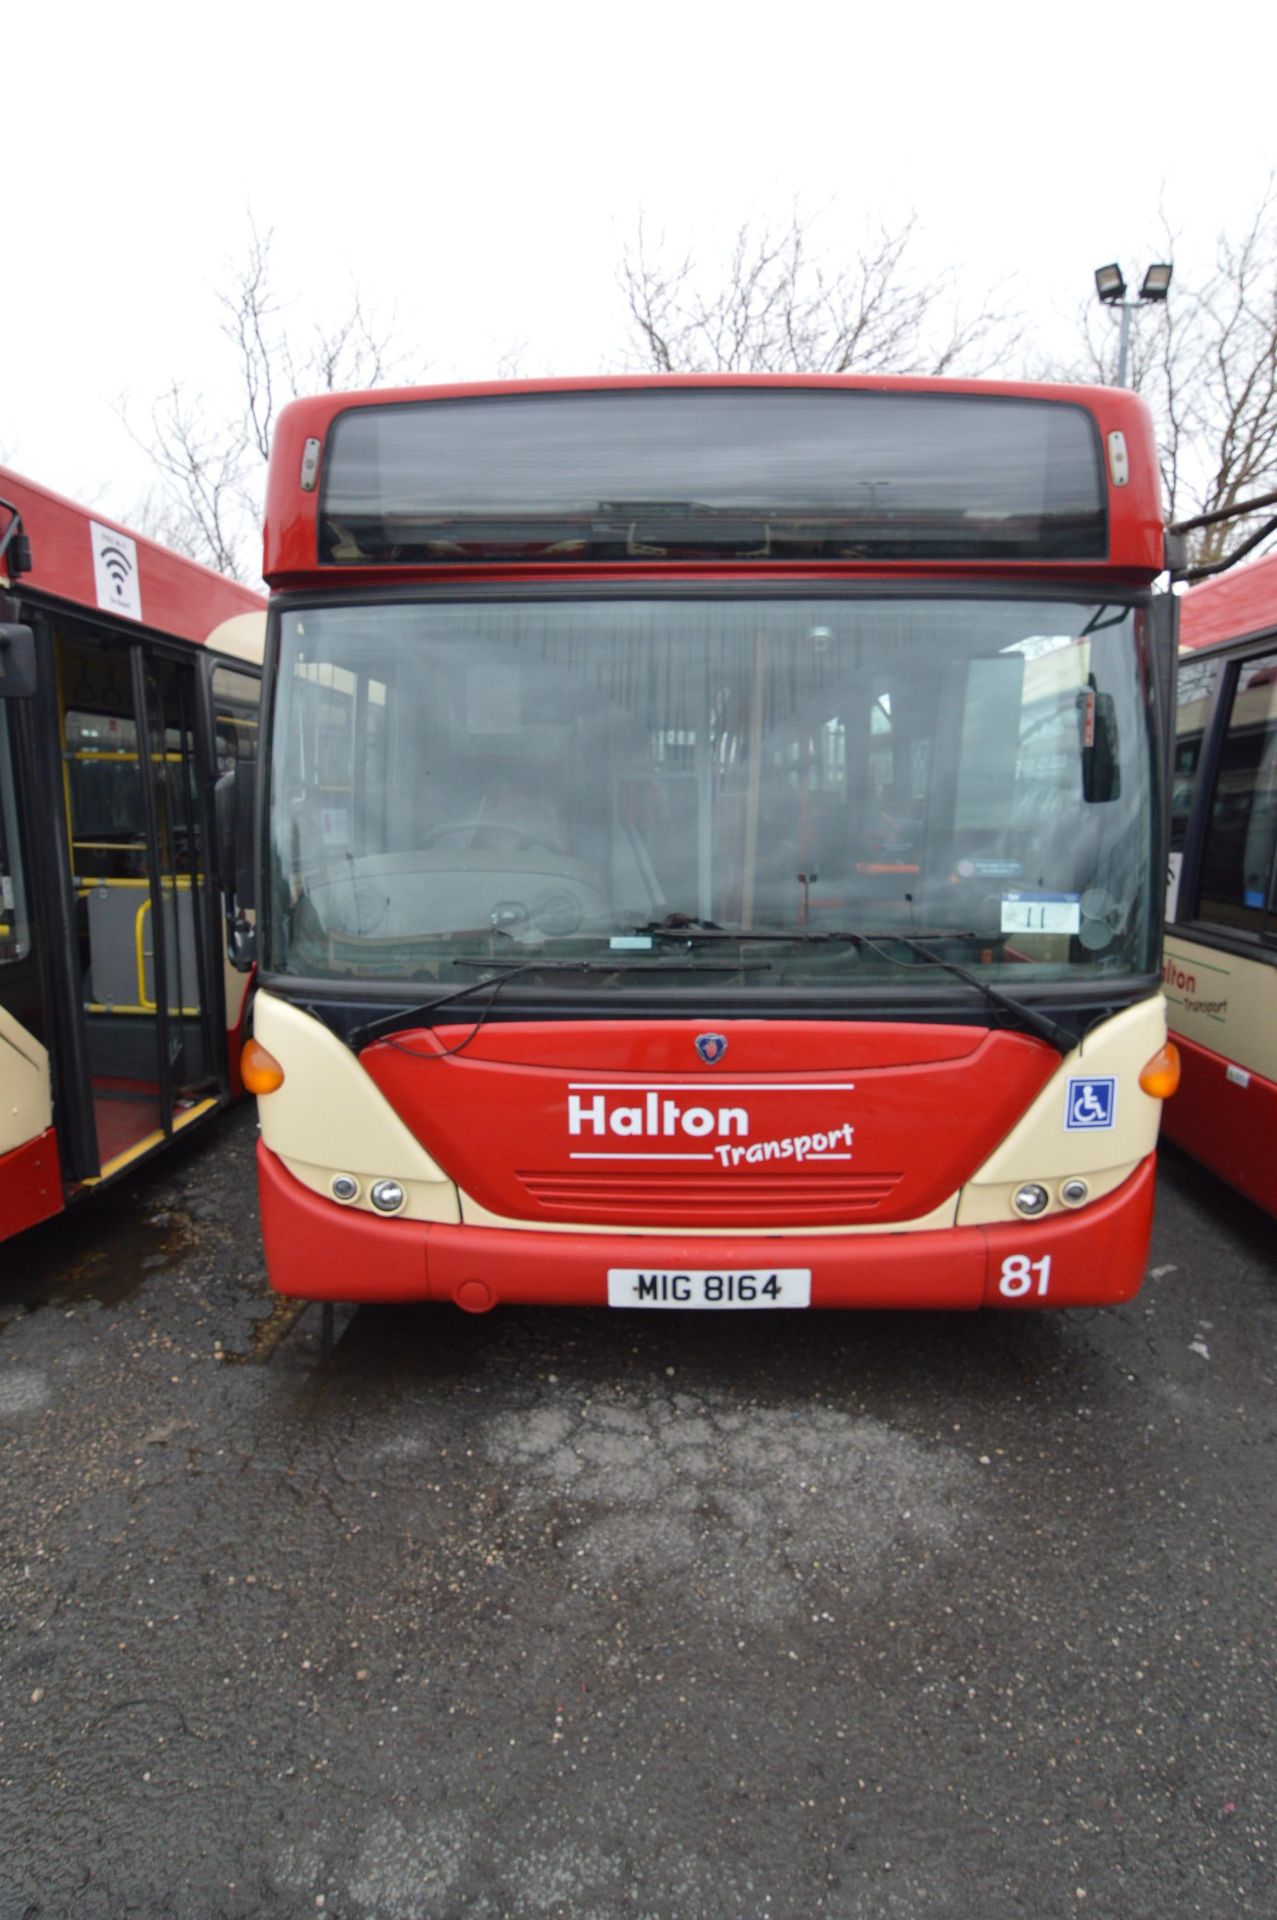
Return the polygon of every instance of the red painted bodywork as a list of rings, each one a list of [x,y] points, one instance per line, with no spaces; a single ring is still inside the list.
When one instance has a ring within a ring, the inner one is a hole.
[[[811,1268],[813,1306],[832,1308],[972,1309],[982,1307],[1107,1306],[1133,1297],[1143,1280],[1152,1216],[1155,1162],[1150,1155],[1119,1190],[1088,1207],[1036,1223],[852,1236],[739,1234],[691,1237],[674,1234],[564,1233],[436,1225],[377,1217],[330,1202],[294,1180],[275,1155],[259,1142],[258,1159],[263,1233],[271,1284],[278,1292],[298,1298],[372,1302],[450,1301],[479,1312],[499,1303],[606,1306],[609,1266],[664,1270],[711,1267],[750,1272],[778,1265]],[[1049,1255],[1051,1265],[1048,1295],[1006,1299],[998,1289],[1004,1262],[1010,1256],[1038,1262]]]
[[[1152,580],[1164,567],[1164,534],[1155,446],[1150,416],[1138,397],[1122,389],[1025,383],[997,383],[893,377],[731,374],[601,377],[474,384],[322,395],[290,403],[277,418],[268,482],[263,572],[271,587],[341,586],[342,591],[414,580],[546,578],[557,580],[653,577],[652,566],[612,563],[443,566],[321,566],[318,561],[318,512],[322,491],[322,453],[319,486],[307,492],[299,484],[306,439],[323,440],[337,415],[351,408],[510,394],[671,387],[797,387],[880,392],[930,392],[986,394],[1077,404],[1092,413],[1102,437],[1119,430],[1126,436],[1131,476],[1124,488],[1109,486],[1110,546],[1108,560],[1065,564],[1034,562],[949,563],[759,562],[718,566],[692,562],[661,565],[662,580],[742,573],[751,579],[771,578],[819,581],[863,575],[921,579],[944,575],[996,579]]]
[[[1176,1033],[1175,1040],[1181,1056],[1181,1083],[1176,1097],[1166,1103],[1162,1124],[1164,1135],[1268,1212],[1277,1215],[1277,1084],[1252,1071],[1247,1087],[1228,1081],[1229,1059]]]
[[[0,1240],[60,1213],[66,1204],[56,1134],[52,1128],[0,1157]]]
[[[78,505],[6,469],[0,467],[0,497],[17,508],[32,549],[33,568],[14,583],[20,589],[39,593],[97,611],[98,605],[89,522],[126,534],[136,544],[143,627],[203,644],[214,627],[234,615],[265,609],[265,599],[255,592],[132,531],[105,515]],[[8,523],[8,516],[0,513],[0,530]],[[128,619],[114,608],[111,617]]]
[[[1277,555],[1273,555],[1199,584],[1179,599],[1179,641],[1182,650],[1197,650],[1220,642],[1244,640],[1277,629]]]
[[[969,1178],[1004,1137],[1058,1065],[1058,1055],[1039,1039],[981,1028],[899,1023],[732,1021],[727,1054],[712,1067],[699,1061],[694,1044],[703,1021],[509,1023],[484,1029],[465,1044],[469,1026],[409,1031],[363,1050],[360,1064],[447,1175],[490,1212],[528,1222],[736,1228],[896,1222],[925,1216]],[[643,1134],[599,1129],[618,1108]],[[695,1117],[695,1135],[668,1113],[670,1105]],[[767,1143],[790,1142],[792,1152],[764,1157]]]

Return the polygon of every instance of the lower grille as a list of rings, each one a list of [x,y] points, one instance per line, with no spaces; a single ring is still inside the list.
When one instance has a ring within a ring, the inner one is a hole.
[[[517,1177],[536,1211],[547,1216],[584,1221],[681,1225],[791,1225],[856,1221],[882,1209],[903,1178],[900,1172],[864,1174],[741,1174],[736,1172],[636,1171],[632,1173],[611,1169],[605,1172],[519,1172]]]

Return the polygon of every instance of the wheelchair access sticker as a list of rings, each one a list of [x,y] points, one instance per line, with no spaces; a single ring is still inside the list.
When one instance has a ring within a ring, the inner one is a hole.
[[[1065,1129],[1086,1131],[1112,1129],[1115,1123],[1116,1095],[1117,1082],[1115,1078],[1088,1078],[1071,1078],[1068,1083],[1065,1120]]]

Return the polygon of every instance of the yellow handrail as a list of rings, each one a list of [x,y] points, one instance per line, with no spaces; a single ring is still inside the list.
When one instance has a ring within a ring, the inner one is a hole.
[[[149,888],[150,882],[147,877],[129,876],[116,878],[106,877],[80,877],[75,883],[79,894],[84,898],[98,888],[139,889]],[[161,891],[176,891],[189,890],[192,884],[192,876],[188,874],[161,874],[160,879]],[[202,873],[194,876],[195,882],[202,882]]]
[[[138,997],[141,1007],[148,1011],[157,1010],[157,1002],[148,998],[145,991],[145,960],[143,940],[143,919],[151,911],[151,902],[149,894],[138,909],[135,919],[135,934],[138,986]]]

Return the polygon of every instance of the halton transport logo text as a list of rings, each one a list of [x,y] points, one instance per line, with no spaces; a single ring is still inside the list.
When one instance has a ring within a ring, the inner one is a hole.
[[[715,1160],[725,1168],[771,1161],[851,1160],[854,1135],[854,1124],[841,1120],[831,1126],[799,1134],[754,1138],[750,1110],[742,1105],[712,1107],[684,1102],[668,1087],[617,1090],[587,1086],[568,1091],[568,1135],[595,1143],[591,1149],[571,1152],[571,1158]],[[749,1085],[750,1094],[852,1092],[854,1083]],[[599,1151],[597,1143],[607,1140],[631,1140],[639,1144],[620,1152]],[[645,1150],[651,1142],[662,1142],[661,1150]]]

